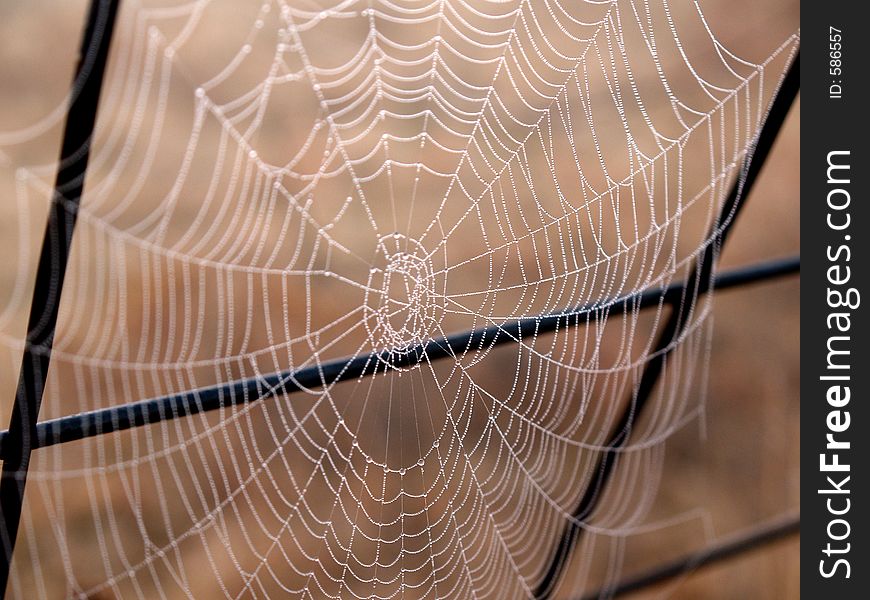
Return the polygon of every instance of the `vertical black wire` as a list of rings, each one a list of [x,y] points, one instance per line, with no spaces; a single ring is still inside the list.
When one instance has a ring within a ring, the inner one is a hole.
[[[636,392],[621,415],[611,438],[600,456],[595,472],[573,514],[574,520],[568,522],[543,577],[534,590],[534,598],[550,599],[572,552],[583,531],[579,523],[590,516],[597,506],[613,473],[620,450],[624,448],[631,436],[632,426],[641,415],[663,370],[666,359],[673,349],[672,342],[681,335],[687,326],[697,298],[708,290],[715,261],[743,205],[742,199],[748,195],[772,147],[800,87],[800,55],[798,51],[779,89],[753,148],[746,154],[738,179],[734,183],[713,226],[711,240],[699,258],[687,282],[684,295],[672,303],[670,316],[658,336],[652,359],[646,365]],[[680,300],[687,301],[685,305],[680,304]]]
[[[41,250],[29,318],[25,346],[3,459],[2,478],[0,482],[0,539],[2,550],[0,561],[0,597],[5,597],[10,567],[18,531],[31,452],[35,443],[37,419],[49,367],[58,311],[78,208],[83,189],[99,98],[118,7],[120,0],[92,0],[84,32],[67,114],[57,174]]]

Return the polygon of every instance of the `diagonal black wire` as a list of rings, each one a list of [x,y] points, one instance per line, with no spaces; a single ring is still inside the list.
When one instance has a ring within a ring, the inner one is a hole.
[[[98,410],[66,416],[41,422],[37,426],[34,448],[40,448],[179,418],[231,405],[259,401],[276,395],[329,385],[372,374],[377,369],[385,369],[388,365],[411,366],[425,359],[432,360],[460,354],[470,348],[484,349],[517,341],[534,333],[540,334],[554,331],[576,323],[579,315],[597,318],[605,312],[600,306],[578,308],[573,311],[524,319],[484,329],[466,331],[429,342],[404,356],[400,365],[395,357],[391,359],[385,353],[364,355],[353,359],[342,358],[294,371],[267,375]],[[713,285],[714,289],[728,289],[799,272],[800,260],[798,255],[733,270],[717,275]],[[611,315],[677,301],[686,293],[684,283],[677,283],[665,288],[655,288],[608,303],[607,315]],[[2,431],[0,435],[0,457],[5,450],[8,432]]]
[[[659,334],[652,360],[647,363],[636,391],[617,422],[612,436],[599,458],[597,467],[554,550],[552,557],[533,593],[535,598],[548,599],[552,597],[574,547],[582,534],[582,524],[596,509],[612,475],[620,452],[629,441],[633,424],[641,415],[663,370],[666,359],[673,347],[672,342],[682,334],[688,324],[698,295],[706,292],[711,284],[711,277],[716,260],[743,205],[742,199],[749,194],[782,126],[800,87],[800,55],[798,50],[783,80],[753,147],[746,155],[740,173],[722,207],[712,230],[712,242],[706,246],[687,282],[684,295],[678,301],[672,302],[672,313]]]
[[[0,539],[2,550],[0,561],[0,597],[5,597],[10,565],[18,531],[30,457],[37,438],[37,420],[49,366],[59,306],[77,213],[67,207],[68,202],[77,207],[82,195],[99,98],[118,7],[120,0],[93,0],[89,10],[68,108],[57,175],[39,260],[18,384],[8,432],[5,437],[2,476],[0,483]]]
[[[289,373],[279,373],[218,386],[67,417],[37,424],[38,411],[50,359],[57,309],[76,213],[64,209],[58,198],[76,204],[80,199],[100,89],[119,0],[92,0],[76,82],[85,70],[88,76],[74,88],[67,121],[56,187],[40,261],[19,388],[9,430],[0,433],[0,454],[4,462],[0,494],[0,533],[3,539],[4,561],[0,564],[3,592],[18,526],[30,452],[36,448],[194,414],[225,406],[369,375],[381,369],[411,366],[425,359],[437,359],[517,341],[526,335],[545,333],[580,323],[580,315],[599,316],[613,311],[622,312],[665,302],[673,304],[706,292],[711,283],[712,263],[739,209],[738,198],[749,190],[790,105],[790,98],[782,111],[777,107],[792,86],[792,99],[800,83],[794,83],[797,57],[773,105],[742,179],[737,184],[722,211],[724,224],[705,251],[694,276],[684,285],[680,284],[560,313],[544,315],[448,336],[428,342],[400,354],[390,351],[335,361]],[[649,364],[624,422],[602,458],[594,486],[589,487],[577,514],[584,516],[591,512],[615,462],[615,451],[627,441],[634,417],[642,408],[660,372],[666,352],[660,352]],[[763,265],[757,272],[743,271],[714,282],[715,287],[726,287],[796,270],[799,263],[792,260],[791,264]],[[565,531],[570,543],[561,542],[548,576],[557,574],[580,530],[574,523]],[[681,310],[674,311],[660,338],[666,348],[687,322]],[[543,598],[554,588],[545,575]],[[770,128],[781,111],[778,125]]]
[[[603,598],[613,598],[650,587],[710,565],[715,564],[745,553],[782,540],[786,538],[800,533],[800,514],[782,516],[755,526],[748,530],[722,539],[699,551],[655,567],[647,571],[623,580],[612,587],[607,587],[583,596],[581,600],[597,600]]]

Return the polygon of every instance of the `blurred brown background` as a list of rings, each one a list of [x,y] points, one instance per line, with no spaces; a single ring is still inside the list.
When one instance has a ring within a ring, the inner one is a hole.
[[[683,523],[626,538],[624,559],[617,571],[626,576],[702,547],[714,539],[799,507],[799,280],[792,278],[716,294],[708,386],[702,416],[670,435],[663,458],[662,479],[647,521],[656,522],[684,515]],[[118,573],[129,567],[119,562],[117,548],[124,548],[133,557],[148,555],[152,548],[140,548],[142,528],[150,532],[155,549],[189,527],[197,510],[179,502],[198,482],[175,480],[155,497],[156,481],[177,476],[176,466],[187,460],[202,466],[202,478],[229,466],[234,447],[266,452],[278,443],[268,439],[269,423],[287,417],[280,407],[252,411],[247,424],[223,437],[211,429],[221,422],[216,414],[187,425],[129,436],[132,440],[76,444],[50,452],[34,466],[33,484],[28,487],[29,512],[25,515],[28,543],[19,542],[16,590],[22,597],[71,595],[106,581],[105,564]],[[7,201],[0,205],[0,245],[7,260],[0,261],[1,308],[0,419],[6,424],[17,374],[32,279],[48,196],[44,181],[50,183],[61,132],[57,122],[42,131],[16,132],[62,108],[72,74],[86,2],[33,0],[0,5],[0,132],[14,132],[0,135],[0,189]],[[207,286],[220,286],[194,267],[191,276],[138,265],[138,252],[107,241],[99,227],[88,222],[77,242],[80,256],[78,286],[67,299],[61,320],[62,350],[42,415],[43,419],[111,404],[118,397],[137,399],[235,377],[287,367],[286,357],[264,356],[251,361],[231,361],[219,368],[208,365],[147,377],[148,369],[126,369],[78,361],[77,357],[116,358],[123,354],[120,330],[131,339],[148,338],[147,317],[155,320],[150,327],[172,330],[133,295],[113,307],[127,306],[127,323],[115,313],[87,305],[86,299],[109,297],[112,277],[123,270],[131,278],[121,286],[148,286],[156,296],[178,292],[200,276]],[[193,100],[190,89],[172,80],[164,122],[157,122],[153,108],[137,113],[120,101],[110,110],[120,136],[141,117],[144,131],[157,127],[166,132],[179,131],[178,139],[161,142],[157,160],[146,172],[144,190],[129,210],[113,213],[113,204],[137,186],[146,145],[134,147],[131,168],[115,175],[112,171],[113,154],[95,162],[85,201],[98,216],[167,246],[178,241],[196,256],[205,256],[220,244],[211,240],[201,248],[183,239],[186,231],[203,232],[206,226],[197,224],[195,205],[180,204],[162,239],[153,237],[153,230],[136,230],[175,181],[182,152],[189,137]],[[723,267],[742,265],[799,251],[799,108],[796,104],[722,257]],[[632,597],[723,598],[793,598],[799,596],[799,540],[792,539]],[[763,2],[706,0],[699,3],[717,39],[742,58],[759,63],[799,27],[799,3],[789,0]],[[423,381],[383,379],[373,393],[361,386],[336,394],[335,402],[392,469],[414,461],[406,457],[407,448],[388,437],[416,424],[416,418],[400,416],[390,429],[377,423],[392,406],[393,383],[398,397],[410,392],[415,409],[425,407]],[[217,2],[209,10],[181,61],[185,78],[196,82],[225,65],[246,39],[236,24],[243,22],[261,6]],[[227,540],[241,539],[232,514],[227,514],[223,535],[176,549],[186,555],[176,560],[192,579],[186,583],[197,598],[229,593],[216,587],[211,571],[242,569],[227,557],[215,559],[205,548],[219,548]],[[270,113],[253,143],[266,161],[300,146],[305,135],[297,131],[286,141],[294,119],[313,119],[317,109],[309,97],[289,112]],[[253,334],[248,349],[240,340],[219,349],[216,328],[203,331],[203,347],[212,346],[213,356],[176,353],[157,342],[145,349],[130,343],[129,356],[145,356],[139,364],[189,360],[239,354],[278,343],[259,330]],[[239,315],[268,306],[301,319],[306,312],[305,304],[287,305],[280,300],[288,281],[251,284],[239,276],[236,289]],[[127,12],[113,51],[114,69],[107,84],[121,86],[124,72],[146,73],[148,51],[136,55],[136,41],[123,35],[138,30]],[[171,567],[144,574],[136,587],[127,582],[98,591],[94,597],[112,597],[119,594],[155,596],[155,588],[173,581]],[[355,292],[324,284],[320,293],[331,298],[314,312],[324,323],[337,319],[361,303]],[[222,142],[218,128],[204,126],[202,146],[208,149],[188,180],[186,190],[203,190],[212,178],[209,166]],[[256,83],[261,71],[246,68],[209,92],[216,102],[227,102]],[[516,363],[517,353],[494,354],[478,375],[494,390],[499,390],[499,375]],[[590,557],[589,590],[599,581],[620,578],[608,572],[609,557],[606,542]],[[149,461],[142,458],[191,438],[198,440],[192,458],[175,453],[148,473]],[[357,328],[342,345],[323,351],[321,358],[340,356],[366,342],[367,332]],[[337,239],[352,239],[364,216],[355,204],[356,215],[341,222],[335,233]],[[486,276],[486,266],[471,263],[464,275],[469,290],[477,289]],[[354,264],[332,256],[326,259],[306,245],[306,250],[340,274],[353,272]],[[705,225],[700,215],[693,229],[688,218],[683,251],[691,251]],[[360,395],[391,399],[357,414],[351,399]],[[462,315],[448,315],[441,327],[450,332],[469,325]],[[334,38],[324,37],[318,52],[339,54],[346,49]],[[337,183],[325,182],[317,192],[343,197],[350,192]],[[313,502],[332,504],[325,474]],[[424,205],[445,191],[435,182],[420,194]],[[92,257],[102,252],[126,266],[107,269]],[[417,147],[405,149],[395,142],[393,158],[413,160]],[[504,314],[517,295],[504,294],[491,314]],[[273,299],[244,309],[245,292]],[[15,175],[25,165],[37,183],[25,186]],[[692,15],[691,2],[675,2],[672,8],[679,16]],[[435,424],[430,431],[416,431],[416,436],[430,446],[437,433]],[[119,55],[141,61],[135,69],[118,67]],[[269,493],[250,501],[253,513],[264,509]],[[301,343],[293,359],[301,363],[312,352]],[[291,489],[282,472],[272,481],[278,490]],[[111,464],[132,464],[130,475],[114,473]],[[278,229],[263,235],[267,247],[278,242]],[[398,173],[392,187],[407,190],[410,184]],[[237,517],[239,524],[257,527],[250,513]],[[315,401],[293,397],[302,413]],[[448,164],[450,159],[432,153],[431,165]],[[100,542],[111,531],[130,538]],[[115,509],[120,525],[103,523]],[[281,593],[278,589],[265,587],[250,594]],[[530,313],[549,307],[529,304],[522,308]],[[319,214],[315,217],[328,221],[336,207]],[[148,94],[143,105],[154,107],[157,96]],[[98,139],[110,140],[113,131],[98,131]],[[443,385],[452,395],[461,393],[452,383]],[[58,545],[66,545],[69,555],[59,558]],[[201,317],[217,322],[216,309]],[[48,523],[54,523],[53,534],[42,537]],[[244,439],[248,431],[259,440],[252,444]],[[460,230],[466,241],[478,232]],[[243,129],[249,117],[238,117],[238,126]],[[372,486],[382,485],[376,477],[367,475]],[[645,333],[651,323],[639,320],[639,326]],[[433,217],[424,213],[416,217],[426,223]],[[206,218],[220,224],[220,218],[211,212]],[[435,376],[442,382],[449,378],[440,370]],[[700,39],[702,32],[696,25],[691,34]],[[420,523],[408,525],[409,530],[426,528]],[[298,468],[291,456],[288,472]],[[227,187],[229,179],[221,177],[219,185]],[[412,132],[418,121],[403,126]],[[144,502],[132,507],[130,497]],[[92,273],[107,272],[105,280]],[[351,438],[339,440],[349,448]],[[262,539],[248,543],[258,548]],[[212,449],[216,456],[202,457]],[[113,322],[104,326],[108,313]],[[481,470],[497,468],[487,463]],[[375,552],[365,547],[357,553]],[[159,89],[159,80],[148,88]],[[162,3],[148,3],[155,10]],[[693,173],[701,181],[705,173]]]

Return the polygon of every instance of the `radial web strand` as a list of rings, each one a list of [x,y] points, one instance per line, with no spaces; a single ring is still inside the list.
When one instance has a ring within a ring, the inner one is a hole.
[[[617,421],[632,400],[669,306],[616,310],[613,301],[686,280],[708,245],[721,207],[800,41],[798,34],[766,43],[763,60],[744,60],[719,41],[697,2],[660,0],[496,2],[454,0],[237,3],[227,0],[125,0],[119,15],[63,297],[41,420],[377,353],[374,375],[288,393],[281,389],[262,403],[230,402],[218,410],[34,451],[10,586],[14,597],[60,597],[529,598],[542,578],[568,523],[584,531],[558,581],[558,597],[573,597],[620,579],[623,546],[631,536],[702,517],[695,513],[649,519],[669,436],[688,424],[701,422],[711,326],[711,294],[683,299],[690,326],[670,345],[661,378],[592,514],[572,516]],[[0,130],[0,182],[7,201],[4,231],[13,243],[2,276],[3,397],[13,398],[35,265],[67,99],[41,116]],[[433,338],[562,311],[569,325],[497,346],[488,338],[448,357],[408,366],[398,359]]]

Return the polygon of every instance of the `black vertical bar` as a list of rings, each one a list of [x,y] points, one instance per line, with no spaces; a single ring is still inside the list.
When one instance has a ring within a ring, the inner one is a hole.
[[[866,599],[870,588],[870,437],[870,352],[870,201],[870,142],[867,135],[870,89],[867,85],[867,62],[870,46],[864,2],[819,2],[801,1],[801,36],[809,50],[803,66],[804,85],[801,132],[801,247],[808,257],[806,275],[802,282],[800,304],[800,431],[800,503],[803,513],[800,559],[800,596],[844,600]]]
[[[739,177],[734,183],[713,226],[710,240],[687,281],[683,298],[690,303],[682,307],[678,300],[673,302],[670,316],[659,334],[652,359],[645,366],[636,393],[623,412],[606,447],[599,459],[596,470],[573,514],[575,521],[569,521],[565,528],[543,577],[534,590],[534,598],[547,599],[552,597],[561,574],[582,532],[579,522],[588,517],[596,508],[604,492],[615,467],[618,455],[630,439],[633,424],[644,410],[672,349],[670,345],[684,330],[697,297],[708,290],[716,259],[743,205],[741,201],[750,191],[772,147],[800,87],[800,55],[798,51],[774,100],[754,146],[745,157]]]
[[[25,346],[3,459],[2,478],[0,482],[0,538],[2,549],[0,560],[0,597],[5,597],[10,567],[18,531],[31,452],[35,443],[37,420],[49,366],[59,306],[78,208],[83,189],[99,98],[118,7],[120,0],[91,0],[66,119],[57,175],[42,245],[29,317]]]

